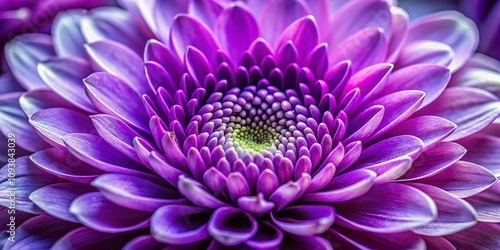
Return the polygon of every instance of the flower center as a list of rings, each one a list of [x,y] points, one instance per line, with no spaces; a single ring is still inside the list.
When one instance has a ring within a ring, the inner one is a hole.
[[[288,96],[273,86],[247,86],[242,90],[239,88],[234,88],[227,92],[221,103],[211,103],[213,107],[221,106],[222,112],[221,122],[215,129],[224,139],[218,142],[225,147],[233,147],[241,156],[245,153],[255,153],[265,151],[275,152],[283,143],[285,138],[293,137],[293,131],[296,130],[296,115],[291,103],[300,104],[299,99],[294,96]]]

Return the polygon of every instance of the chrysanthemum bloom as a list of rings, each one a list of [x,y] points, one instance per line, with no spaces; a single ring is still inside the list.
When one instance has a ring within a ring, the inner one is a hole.
[[[26,221],[16,230],[16,242],[6,241],[6,249],[87,249],[91,248],[166,249],[333,249],[371,248],[382,249],[494,249],[500,247],[500,206],[500,185],[495,184],[500,173],[497,157],[500,141],[491,138],[486,146],[477,142],[486,135],[481,131],[500,115],[500,103],[495,95],[475,87],[447,87],[451,75],[465,64],[477,47],[478,37],[474,24],[459,13],[451,12],[420,19],[410,24],[404,11],[384,0],[334,1],[300,1],[278,0],[229,3],[220,1],[147,1],[127,2],[128,9],[95,9],[89,13],[67,12],[54,24],[52,36],[36,35],[18,37],[7,46],[6,57],[15,77],[29,92],[4,95],[0,102],[1,126],[16,135],[19,145],[34,153],[16,160],[17,209]],[[1,169],[2,190],[7,186],[8,165]],[[29,134],[25,114],[41,139]],[[0,204],[8,207],[8,194],[2,191]]]

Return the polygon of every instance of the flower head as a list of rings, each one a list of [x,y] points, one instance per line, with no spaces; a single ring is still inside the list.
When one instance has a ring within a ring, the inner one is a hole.
[[[353,1],[338,5],[328,1],[286,1],[282,0],[234,2],[204,0],[200,1],[129,1],[125,8],[96,8],[89,12],[73,11],[61,13],[53,28],[52,36],[37,34],[17,37],[6,47],[6,59],[16,79],[28,92],[0,95],[0,114],[9,117],[0,124],[19,139],[19,145],[34,153],[17,159],[23,200],[17,208],[27,214],[18,241],[6,243],[6,247],[22,247],[30,235],[38,235],[37,247],[59,249],[86,248],[97,245],[130,249],[161,249],[167,246],[200,249],[244,249],[423,248],[427,247],[494,248],[500,244],[498,239],[470,241],[470,236],[500,231],[497,178],[500,168],[483,160],[492,158],[500,141],[481,132],[500,115],[500,102],[493,94],[475,87],[447,86],[451,76],[467,63],[478,44],[477,30],[472,22],[459,13],[451,12],[425,17],[410,24],[404,10],[385,0]],[[476,143],[486,137],[490,146],[483,150],[474,150]],[[2,195],[0,205],[8,206]]]

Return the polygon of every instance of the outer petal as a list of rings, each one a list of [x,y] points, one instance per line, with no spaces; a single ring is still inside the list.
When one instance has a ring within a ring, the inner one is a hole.
[[[58,56],[71,56],[85,58],[86,54],[83,45],[86,42],[80,29],[80,23],[84,14],[84,10],[70,10],[57,15],[52,26],[53,37],[54,43],[54,48]]]
[[[496,177],[489,171],[485,168],[472,163],[462,161],[458,161],[438,174],[420,180],[420,182],[432,185],[440,188],[458,197],[463,198],[469,197],[487,189],[497,181]]]
[[[8,64],[11,69],[13,74],[22,86],[28,90],[45,87],[46,85],[39,76],[36,70],[37,64],[42,61],[47,59],[50,56],[54,55],[53,47],[50,36],[42,34],[26,34],[18,37],[10,42],[5,48],[5,56]]]
[[[77,227],[77,224],[66,222],[46,215],[42,215],[30,219],[17,228],[14,242],[8,240],[4,247],[6,249],[48,249],[62,236],[69,231]]]
[[[464,138],[457,142],[466,148],[467,152],[461,160],[472,162],[482,166],[494,173],[496,177],[500,177],[500,157],[498,157],[500,154],[500,138],[495,136],[480,134],[477,134]]]
[[[308,15],[310,11],[304,2],[299,0],[271,0],[266,3],[262,8],[262,13],[259,19],[260,27],[262,27],[261,31],[262,35],[272,46],[276,46],[279,37],[282,31],[290,24],[294,21],[301,17]],[[269,21],[272,16],[272,22]]]
[[[468,203],[450,194],[445,191],[433,186],[422,184],[411,184],[415,187],[429,195],[436,204],[438,211],[438,215],[436,219],[428,224],[416,228],[412,230],[418,234],[432,236],[440,236],[452,234],[473,226],[476,224],[476,213],[473,207]]]
[[[68,134],[73,133],[85,133],[94,134],[95,129],[90,120],[87,116],[73,110],[62,108],[51,108],[47,109],[41,110],[32,115],[29,120],[31,124],[42,138],[53,146],[60,148],[65,148],[63,137]]]
[[[96,191],[91,186],[86,184],[70,183],[57,183],[40,188],[31,193],[29,197],[33,202],[43,210],[49,214],[55,217],[66,221],[78,223],[78,221],[74,215],[70,213],[69,209],[72,201],[79,196],[89,192]]]
[[[499,223],[500,221],[500,184],[496,183],[486,190],[471,197],[464,199],[468,202],[474,207],[477,212],[477,219],[482,222]]]
[[[108,73],[103,72],[99,72],[91,75],[84,80],[87,92],[91,100],[96,106],[100,110],[109,114],[115,115],[121,118],[130,124],[144,131],[149,131],[147,124],[148,119],[140,96],[122,80]]]
[[[87,227],[81,227],[71,231],[62,237],[52,246],[51,250],[58,250],[77,249],[79,250],[96,248],[97,245],[100,248],[109,249],[116,248],[120,248],[126,244],[135,237],[136,237],[138,233],[137,231],[132,232],[113,234],[115,233],[104,233],[91,229]]]
[[[375,233],[363,231],[357,231],[336,226],[335,226],[326,233],[330,238],[332,245],[339,244],[338,240],[342,242],[339,248],[344,249],[354,248],[359,249],[416,249],[421,250],[426,249],[426,245],[420,236],[410,232],[394,233]]]
[[[387,233],[404,231],[419,226],[427,224],[435,219],[437,215],[437,211],[436,206],[432,199],[424,193],[412,187],[400,184],[390,183],[374,187],[366,194],[353,200],[347,202],[336,204],[337,214],[337,224],[346,227],[365,230],[365,231]]]
[[[66,150],[63,150],[55,148],[46,149],[46,150],[38,151],[30,156],[30,160],[42,170],[60,178],[74,182],[85,183],[89,183],[104,172],[87,164],[74,156]]]
[[[168,189],[145,179],[129,175],[121,174],[105,174],[100,176],[92,182],[92,186],[93,186],[100,190],[105,197],[115,203],[124,207],[141,211],[152,212],[163,205],[174,204],[179,204],[185,201],[179,193]]]
[[[83,95],[84,87],[82,80],[92,73],[91,65],[87,61],[74,58],[57,57],[59,58],[53,58],[38,64],[38,72],[40,76],[49,87],[68,101],[80,108],[88,112],[93,113],[97,111],[86,95]]]
[[[500,225],[492,223],[480,223],[476,225],[476,226],[449,236],[444,237],[448,240],[459,249],[496,249],[500,248],[500,238],[496,236],[498,236],[500,232]]]
[[[473,22],[458,12],[448,11],[450,12],[441,12],[426,16],[414,21],[411,25],[408,37],[408,42],[418,40],[432,40],[442,42],[449,45],[455,51],[455,56],[449,67],[452,72],[456,71],[459,68],[468,60],[477,47],[479,34]]]
[[[71,203],[70,212],[76,216],[80,222],[89,227],[100,232],[113,233],[125,232],[143,228],[149,226],[149,221],[150,213],[133,210],[116,205],[108,200],[99,192],[92,192],[80,196]]]
[[[234,63],[238,64],[242,56],[244,51],[248,50],[250,45],[259,35],[259,27],[253,16],[243,5],[235,4],[223,12],[219,17],[215,25],[214,32],[221,46],[230,56]]]
[[[438,116],[450,120],[458,126],[454,133],[446,139],[450,141],[459,139],[475,133],[484,128],[496,119],[500,114],[500,103],[499,99],[486,91],[474,88],[460,87],[453,87],[445,90],[441,96],[430,105],[415,114],[418,116],[428,114]]]

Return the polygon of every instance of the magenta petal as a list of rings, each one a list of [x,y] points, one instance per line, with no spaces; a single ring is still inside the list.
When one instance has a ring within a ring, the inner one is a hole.
[[[85,86],[90,99],[98,109],[106,113],[117,116],[124,120],[135,127],[144,131],[149,131],[147,124],[148,119],[140,96],[122,80],[108,73],[102,72],[97,72],[84,79]]]
[[[422,184],[410,184],[413,186],[426,193],[436,204],[438,212],[438,215],[436,219],[428,224],[414,228],[412,231],[422,235],[437,236],[449,235],[458,232],[475,225],[476,223],[476,212],[472,206],[468,203],[443,190],[433,186]]]
[[[426,106],[437,98],[443,92],[449,81],[451,76],[449,69],[441,66],[430,64],[419,64],[415,65],[412,65],[395,71],[390,77],[389,81],[384,89],[385,94],[403,90],[419,90],[424,92],[425,94],[424,100],[420,107],[420,109]]]
[[[293,0],[292,1],[286,0],[272,0],[266,2],[262,9],[262,14],[260,15],[259,22],[262,29],[261,31],[262,37],[266,39],[273,47],[277,46],[278,40],[280,35],[287,26],[296,20],[311,13],[303,1]]]
[[[455,132],[445,139],[450,141],[457,140],[472,134],[484,128],[497,118],[500,114],[500,104],[499,99],[486,91],[474,88],[462,87],[453,87],[445,90],[442,95],[431,104],[417,113],[417,115],[422,115],[426,114],[435,115],[450,120],[458,126]]]
[[[466,148],[467,152],[462,159],[462,160],[471,162],[482,166],[486,168],[495,174],[495,176],[500,177],[500,157],[498,157],[500,154],[500,138],[495,136],[479,134],[476,134],[471,136],[464,138],[457,142]]]
[[[443,171],[430,177],[419,180],[419,182],[432,185],[440,188],[460,198],[464,198],[472,196],[488,188],[497,181],[496,177],[484,167],[471,163],[463,161],[458,161]]]
[[[463,147],[456,143],[450,142],[442,142],[437,144],[433,147],[423,152],[413,163],[411,167],[398,181],[409,181],[416,180],[428,177],[436,174],[444,170],[449,166],[459,160],[464,155],[466,151]]]
[[[192,17],[182,14],[176,16],[171,28],[170,41],[171,48],[176,52],[179,58],[184,58],[185,53],[188,46],[193,46],[202,52],[208,60],[213,70],[218,67],[216,63],[218,46],[210,30],[203,24]],[[185,32],[185,30],[189,30],[192,32]]]
[[[209,233],[207,229],[207,224],[211,215],[211,211],[207,209],[182,205],[167,205],[158,209],[153,215],[151,221],[151,232],[153,237],[157,240],[164,243],[176,245],[185,245],[201,241],[210,237]]]
[[[412,228],[427,224],[435,219],[437,215],[436,205],[429,196],[415,188],[400,184],[389,183],[374,187],[366,194],[353,200],[336,204],[337,214],[337,219],[336,224],[346,227],[372,232],[389,233],[406,231]]]
[[[399,135],[410,135],[415,136],[419,138],[424,142],[424,151],[434,146],[438,143],[442,141],[448,136],[454,132],[457,126],[453,123],[447,120],[437,116],[421,116],[413,118],[404,121],[395,127],[383,137],[389,137]]]
[[[41,137],[46,141],[52,145],[59,148],[65,148],[65,145],[63,141],[64,136],[71,133],[94,133],[95,129],[90,119],[85,115],[69,109],[61,108],[52,108],[41,110],[32,115],[29,120],[30,122]]]
[[[141,211],[152,212],[164,205],[181,203],[185,201],[178,192],[173,191],[145,179],[129,175],[119,174],[105,174],[100,176],[92,182],[92,186],[96,187],[105,197],[116,204],[132,209]]]
[[[151,213],[129,209],[115,204],[108,200],[99,192],[92,192],[80,196],[71,203],[70,212],[76,216],[81,223],[93,229],[101,232],[112,233],[124,232],[148,227]]]
[[[70,11],[63,12],[56,16],[52,28],[52,33],[54,44],[54,48],[58,56],[72,56],[76,57],[85,58],[86,54],[83,44],[86,42],[80,29],[80,23],[84,14],[84,10],[72,10]]]
[[[123,81],[140,96],[144,94],[152,94],[147,84],[144,72],[136,69],[142,69],[143,65],[143,61],[140,56],[129,48],[119,43],[108,40],[103,40],[86,45],[86,50],[94,62],[107,72],[119,78]]]
[[[337,241],[341,241],[345,243],[346,250],[350,247],[357,249],[425,249],[426,246],[424,240],[416,234],[411,232],[391,233],[377,233],[362,231],[348,229],[341,227],[335,226],[326,233],[327,237],[331,237],[330,240],[334,245]]]
[[[75,182],[84,183],[89,183],[102,173],[102,171],[85,163],[68,152],[68,151],[55,148],[45,149],[47,150],[38,151],[30,156],[30,160],[42,170],[60,178],[63,179]]]
[[[66,222],[47,215],[40,215],[42,216],[37,216],[26,221],[15,230],[15,236],[14,241],[5,240],[5,244],[2,248],[9,249],[48,249],[61,237],[69,231],[77,227],[77,224]]]
[[[500,221],[500,183],[496,183],[486,190],[468,198],[464,199],[471,204],[477,212],[477,220],[482,222],[499,223]]]
[[[85,90],[82,80],[93,72],[92,71],[90,64],[84,60],[73,58],[53,58],[38,64],[38,72],[40,76],[49,87],[61,96],[76,106],[88,112],[95,113],[96,111],[95,107],[90,101],[87,96],[82,94]]]
[[[43,187],[32,192],[29,197],[35,204],[50,215],[55,217],[66,221],[78,223],[77,219],[69,210],[71,202],[78,197],[83,194],[95,191],[91,186],[86,184],[72,183],[58,183]]]
[[[370,170],[357,170],[345,173],[338,176],[331,180],[330,184],[325,187],[317,192],[304,194],[299,200],[301,202],[341,202],[353,199],[358,197],[366,193],[372,186],[376,177],[376,173]]]
[[[252,238],[257,233],[258,225],[256,220],[250,215],[236,208],[230,207],[220,207],[213,213],[208,224],[208,230],[211,236],[215,238],[218,241],[226,246],[234,246]]]
[[[335,210],[332,206],[326,205],[300,205],[296,206],[291,206],[286,208],[275,214],[271,212],[271,217],[273,221],[278,227],[287,232],[295,235],[310,236],[324,233],[327,230],[333,225],[335,218]]]
[[[278,46],[278,49],[290,40],[294,44],[297,49],[299,62],[305,63],[308,56],[313,49],[317,46],[319,41],[319,36],[316,21],[313,16],[309,15],[309,16],[304,17],[297,20],[292,23],[282,32]]]
[[[337,46],[334,50],[330,52],[330,56],[331,60],[330,64],[334,64],[344,60],[350,60],[352,64],[353,72],[356,72],[368,66],[383,62],[386,57],[387,51],[387,43],[382,32],[379,28],[366,28],[350,36]]]
[[[454,234],[449,236],[444,237],[459,249],[496,249],[500,248],[500,239],[498,236],[500,232],[500,225],[492,223],[479,223],[473,227]]]
[[[5,46],[5,57],[7,62],[18,82],[25,88],[29,90],[33,89],[46,87],[46,85],[39,76],[36,69],[38,63],[45,60],[50,56],[54,55],[53,47],[51,37],[44,34],[28,34],[17,37]]]
[[[477,29],[473,22],[458,12],[448,11],[425,16],[412,22],[408,36],[408,42],[419,40],[429,40],[442,42],[450,46],[453,50],[455,55],[449,67],[452,72],[456,71],[459,68],[465,63],[476,49],[478,44],[479,37]]]
[[[252,14],[243,5],[235,4],[225,10],[219,17],[215,25],[214,32],[221,46],[229,55],[234,63],[238,64],[242,56],[244,51],[248,50],[250,45],[259,35],[259,28],[257,23]]]

